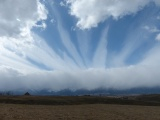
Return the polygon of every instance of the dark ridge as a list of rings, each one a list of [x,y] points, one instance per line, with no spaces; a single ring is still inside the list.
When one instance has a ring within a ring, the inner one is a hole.
[[[152,106],[160,106],[160,95],[158,94],[150,94],[152,95],[148,95],[128,96],[90,96],[86,95],[82,96],[24,96],[26,95],[22,96],[0,96],[0,103],[9,104],[22,104],[39,105],[73,105],[90,104],[112,104],[129,105],[135,105]]]

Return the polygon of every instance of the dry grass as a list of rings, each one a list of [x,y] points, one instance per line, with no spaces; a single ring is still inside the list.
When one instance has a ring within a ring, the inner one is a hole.
[[[160,107],[148,106],[140,106],[120,105],[113,105],[103,104],[83,105],[68,105],[60,106],[62,105],[57,106],[33,105],[29,105],[11,104],[0,104],[0,120],[160,120]]]

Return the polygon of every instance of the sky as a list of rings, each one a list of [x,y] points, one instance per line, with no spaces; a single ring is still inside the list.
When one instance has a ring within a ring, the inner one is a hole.
[[[82,89],[91,90],[100,88],[122,90],[143,87],[151,88],[160,86],[160,0],[136,0],[132,1],[128,0],[0,0],[0,91],[9,90],[41,90],[46,89],[52,91],[57,91],[65,89],[76,90]]]

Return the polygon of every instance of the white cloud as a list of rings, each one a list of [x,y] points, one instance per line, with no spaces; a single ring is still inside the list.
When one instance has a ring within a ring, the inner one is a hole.
[[[160,58],[159,54],[158,56],[160,49],[160,44],[156,44],[154,47],[147,52],[144,58],[140,64],[145,65],[146,65],[149,66],[147,65],[158,67],[155,69],[159,69],[160,63],[159,64]]]
[[[78,68],[78,67],[74,62],[66,53],[61,53],[63,54],[63,58],[58,55],[54,50],[50,48],[44,40],[33,32],[32,29],[34,27],[46,28],[45,21],[43,21],[47,19],[47,13],[48,13],[44,5],[37,0],[15,0],[13,4],[11,0],[7,0],[3,2],[1,0],[0,8],[2,10],[4,11],[0,12],[0,17],[3,17],[0,21],[0,57],[1,58],[0,62],[0,66],[3,66],[11,68],[22,72],[25,73],[36,71],[40,71],[45,69],[54,70],[68,70]],[[77,60],[81,59],[80,58],[77,52],[75,46],[70,42],[65,41],[65,38],[63,37],[63,41],[66,47],[73,57],[78,56],[79,58],[75,59]],[[68,34],[61,26],[60,29],[62,29],[62,34],[63,36],[64,34],[68,41],[70,41],[70,39]],[[13,24],[13,26],[9,26],[8,24]],[[2,32],[3,28],[4,25],[4,32]],[[5,21],[5,23],[2,23],[1,21]],[[37,24],[37,22],[41,23],[43,24]],[[8,6],[8,10],[7,12],[7,7],[5,6]],[[10,19],[6,16],[10,16]],[[16,28],[17,32],[14,31]],[[15,7],[11,7],[11,5],[13,6]]]
[[[31,71],[31,69],[28,64],[28,68],[30,72],[23,72],[21,68],[20,70],[10,67],[4,65],[0,66],[0,90],[13,90],[26,89],[39,90],[46,89],[56,91],[66,89],[76,90],[81,89],[86,89],[91,90],[99,88],[104,88],[109,89],[107,88],[120,89],[127,89],[141,87],[152,87],[159,86],[160,84],[159,77],[160,79],[160,73],[159,75],[160,67],[160,62],[159,64],[160,59],[159,52],[160,48],[158,44],[146,54],[144,60],[142,60],[139,64],[130,66],[103,69],[99,68],[95,68],[82,70],[65,70],[61,70],[47,71],[37,70]],[[45,58],[50,60],[55,64],[56,64],[53,60],[58,57],[51,59],[46,56],[44,56]],[[18,57],[15,61],[18,61],[16,65],[20,66],[19,62]],[[46,55],[41,52],[39,52],[43,55],[41,56]],[[25,68],[27,67],[25,66],[21,66]],[[46,61],[44,62],[48,62],[50,61]],[[30,66],[34,68],[36,67]],[[12,57],[11,55],[8,56]],[[53,55],[53,53],[50,54]],[[60,66],[57,67],[60,68]],[[41,59],[43,58],[38,58]],[[51,66],[51,61],[50,64]],[[63,67],[63,62],[62,65]]]
[[[156,27],[155,26],[153,27],[147,26],[142,27],[149,32],[154,33],[160,32],[160,30]]]
[[[160,85],[159,76],[160,78],[159,72],[160,68],[156,66],[144,65],[135,65],[137,66],[132,66],[116,68],[104,69],[90,69],[86,70],[70,71],[53,71],[49,72],[45,71],[33,72],[32,73],[24,74],[21,72],[11,68],[0,68],[0,77],[1,75],[0,84],[0,90],[10,90],[29,89],[39,90],[46,89],[56,91],[67,89],[75,90],[82,89],[86,89],[91,90],[99,88],[103,88],[110,89],[108,88],[119,89],[129,89],[137,87],[154,87]]]
[[[61,69],[65,67],[64,62],[43,40],[32,32],[32,27],[45,28],[46,26],[45,21],[43,21],[47,19],[47,13],[48,13],[44,5],[38,0],[7,0],[3,1],[0,1],[0,33],[0,66],[10,67],[10,68],[18,70],[24,73],[34,71],[38,71],[43,68],[39,68],[35,63],[42,65],[48,68],[49,69],[54,69],[58,68]],[[37,22],[43,23],[41,24],[37,24]],[[52,60],[52,63],[50,63],[50,60]],[[33,62],[29,61],[31,60],[35,62]]]
[[[93,65],[92,66],[96,68],[105,68],[106,64],[107,52],[107,42],[108,28],[110,27],[106,27],[103,32],[100,39],[99,43],[96,50],[94,54],[93,61]]]
[[[56,22],[56,20],[52,19],[50,21],[52,24]]]
[[[155,39],[158,41],[160,41],[160,33],[158,34],[157,35]]]
[[[6,66],[15,69],[24,73],[28,73],[36,71],[52,70],[73,70],[77,68],[79,68],[78,67],[70,57],[64,53],[63,59],[52,49],[48,46],[44,40],[35,34],[32,33],[32,38],[34,41],[29,43],[27,39],[31,39],[29,38],[16,38],[0,37],[0,56],[1,60],[0,62],[0,66]]]
[[[159,5],[159,0],[136,0],[132,1],[126,0],[100,0],[102,1],[96,0],[65,0],[68,5],[70,9],[70,14],[74,16],[78,19],[77,26],[78,27],[81,29],[89,29],[93,27],[97,27],[98,23],[105,21],[107,18],[112,17],[115,19],[117,19],[130,14],[134,14],[140,10],[145,6],[152,1]]]
[[[44,6],[44,5],[39,2],[39,0],[4,0],[6,1],[1,0],[0,3],[0,23],[0,36],[6,36],[11,37],[16,36],[20,34],[24,36],[30,34],[30,29],[31,31],[32,27],[37,26],[36,23],[39,21],[45,20],[47,17],[47,11]],[[42,24],[42,27],[44,27],[44,24]]]
[[[43,49],[40,44],[36,44],[41,41],[43,41],[39,38],[35,37],[34,33],[32,32],[32,28],[35,27],[45,28],[46,26],[45,21],[47,18],[47,13],[48,13],[44,5],[38,0],[7,0],[3,1],[0,1],[0,30],[0,56],[1,60],[0,62],[0,66],[5,66],[20,70],[24,72],[29,71],[35,71],[39,70],[39,68],[28,60],[28,58],[29,58],[35,61],[35,62],[44,64],[45,63],[44,62],[48,63],[45,61],[41,62],[39,58],[46,56],[46,58],[54,59],[48,55],[45,50],[49,48],[48,46]],[[36,56],[34,51],[32,50],[36,50],[40,52],[42,52]],[[37,24],[37,22],[39,22],[42,24]],[[48,65],[45,64],[46,66],[50,66]],[[42,45],[45,46],[45,44]],[[53,66],[50,67],[53,68]]]
[[[71,63],[73,64],[69,64],[73,67],[74,66],[78,68],[78,69],[80,68],[84,68],[83,60],[82,59],[74,43],[73,41],[72,43],[71,37],[69,33],[65,27],[63,25],[63,19],[61,19],[61,17],[56,9],[53,9],[55,15],[57,19],[57,28],[60,35],[60,40],[61,38],[62,43],[64,46],[66,50],[64,53],[64,57],[66,57],[67,59],[66,60]],[[66,54],[68,54],[69,52],[68,59],[67,57]]]
[[[64,6],[65,8],[66,4],[62,1],[60,2],[60,6]]]

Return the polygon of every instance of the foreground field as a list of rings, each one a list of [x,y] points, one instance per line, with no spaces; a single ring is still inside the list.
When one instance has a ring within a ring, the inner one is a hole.
[[[41,105],[31,105],[13,104],[0,104],[0,120],[160,120],[160,107],[150,106],[140,106],[120,105],[116,105],[100,104],[80,105],[61,105],[57,106]]]

